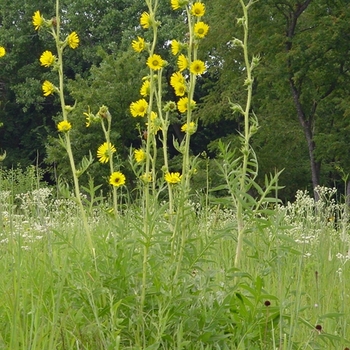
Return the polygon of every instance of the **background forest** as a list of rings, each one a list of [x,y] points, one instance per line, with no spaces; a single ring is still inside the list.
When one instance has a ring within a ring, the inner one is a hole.
[[[256,3],[250,10],[250,50],[253,55],[260,55],[261,61],[255,72],[253,109],[259,120],[260,129],[253,139],[253,147],[259,160],[261,181],[265,174],[284,169],[278,184],[285,186],[279,193],[283,200],[292,199],[297,189],[311,189],[320,184],[344,190],[342,175],[350,172],[349,151],[349,83],[350,4],[345,0],[284,0],[264,0]],[[66,54],[64,68],[71,100],[66,103],[78,103],[74,113],[74,152],[78,160],[90,151],[94,154],[103,137],[98,126],[86,129],[84,113],[89,108],[96,110],[102,105],[107,105],[113,117],[112,142],[116,145],[121,161],[125,160],[124,172],[129,173],[127,161],[130,147],[139,145],[142,126],[138,126],[139,120],[132,118],[129,109],[130,103],[137,97],[141,78],[147,74],[143,59],[132,50],[131,41],[142,32],[138,20],[144,9],[144,2],[129,0],[75,0],[62,2],[62,14],[65,32],[76,31],[81,41],[79,48]],[[2,165],[7,168],[39,164],[46,172],[46,180],[54,181],[57,174],[69,174],[70,168],[64,149],[58,146],[55,118],[59,118],[60,108],[58,96],[42,97],[41,84],[46,78],[55,82],[56,74],[41,68],[38,58],[44,50],[50,50],[44,32],[33,32],[31,16],[39,7],[43,13],[54,15],[54,4],[43,0],[0,0],[0,45],[4,46],[7,54],[0,60],[0,121],[3,125],[0,131],[0,148],[8,154]],[[228,109],[228,100],[240,101],[246,97],[242,87],[244,76],[242,53],[232,40],[242,32],[236,22],[236,14],[239,10],[239,2],[230,4],[225,0],[207,2],[207,20],[211,30],[201,46],[202,56],[207,58],[207,72],[198,80],[196,100],[199,107],[195,112],[199,119],[198,132],[192,137],[191,148],[194,155],[203,153],[202,168],[216,156],[218,139],[222,139],[238,145],[238,133],[241,129],[242,117]],[[175,59],[170,54],[168,38],[182,37],[182,26],[176,20],[178,14],[171,9],[167,1],[162,1],[159,8],[162,20],[157,50],[169,63]],[[170,130],[169,140],[181,137],[179,121],[174,118]],[[177,151],[170,146],[171,169],[178,172]],[[95,164],[89,170],[93,176],[100,175],[101,169]],[[210,175],[212,183],[218,182],[214,169]],[[199,175],[193,188],[203,186]],[[173,73],[169,67],[168,78]]]

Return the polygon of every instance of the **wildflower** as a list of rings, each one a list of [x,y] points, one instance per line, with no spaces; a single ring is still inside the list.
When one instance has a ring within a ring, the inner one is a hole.
[[[145,97],[149,95],[150,89],[150,82],[149,80],[145,80],[142,85],[140,91],[141,96]]]
[[[168,101],[164,107],[164,111],[166,111],[175,112],[177,107],[175,102],[173,101],[169,101],[169,103]]]
[[[54,64],[56,57],[51,53],[53,52],[46,50],[48,51],[43,52],[39,59],[42,66],[47,67],[49,67]]]
[[[75,31],[70,34],[69,35],[67,41],[68,39],[68,45],[71,47],[69,48],[76,49],[78,46],[80,41],[78,36],[76,32]]]
[[[145,40],[142,38],[138,36],[138,38],[137,40],[133,40],[132,43],[132,48],[137,52],[142,52],[145,48]]]
[[[69,122],[65,120],[62,121],[57,124],[57,128],[59,132],[64,132],[64,133],[69,131],[71,128],[72,127],[70,122]]]
[[[198,38],[204,38],[207,34],[209,30],[209,25],[203,22],[199,22],[195,24],[194,29],[195,36]]]
[[[171,46],[171,51],[173,55],[177,55],[181,50],[181,45],[182,47],[181,43],[174,39],[173,41],[172,39]]]
[[[139,116],[144,117],[147,111],[148,105],[147,101],[145,99],[141,99],[139,100],[131,103],[130,108],[131,113],[133,117],[135,117]]]
[[[160,122],[158,118],[158,116],[156,112],[152,111],[150,115],[150,131],[155,134],[160,130],[161,130]],[[148,125],[148,123],[145,124]]]
[[[188,109],[188,97],[182,97],[178,102],[177,104],[179,112],[181,113],[185,113]],[[190,104],[190,109],[192,109],[196,106],[196,102],[192,100]]]
[[[115,187],[119,187],[125,184],[126,180],[125,175],[118,171],[117,172],[113,172],[110,176],[109,181],[109,183]]]
[[[188,61],[185,55],[183,54],[181,54],[178,58],[177,64],[180,72],[185,71],[183,70],[187,69],[188,65]]]
[[[165,181],[169,183],[170,184],[176,184],[180,182],[182,177],[179,172],[170,172],[172,173],[167,172],[165,175]]]
[[[134,156],[137,163],[140,163],[144,161],[146,157],[146,154],[143,149],[137,149],[135,150],[134,151]]]
[[[154,70],[158,70],[162,68],[165,64],[165,61],[162,59],[160,55],[154,54],[147,59],[147,63],[148,67]]]
[[[200,17],[204,16],[205,12],[205,6],[204,4],[200,2],[197,2],[193,4],[191,8],[191,13],[193,16]]]
[[[187,123],[183,125],[182,124],[181,130],[182,132],[192,135],[196,132],[196,124],[194,122],[190,122],[189,124]]]
[[[44,21],[43,17],[41,16],[40,11],[36,11],[32,17],[32,22],[35,28],[35,30],[37,30],[43,25]]]
[[[107,163],[109,160],[111,155],[116,152],[116,148],[110,143],[105,142],[98,148],[97,153],[97,157],[100,163]]]
[[[140,178],[144,183],[148,183],[152,182],[152,177],[150,173],[147,174],[146,172],[144,175],[143,173],[140,177]]]
[[[50,82],[46,80],[45,80],[42,85],[43,94],[44,96],[48,96],[54,93],[55,92],[55,88],[53,84]]]
[[[173,10],[176,10],[187,4],[188,4],[188,0],[171,0],[171,5]]]
[[[143,12],[140,18],[140,22],[141,26],[145,29],[147,29],[151,26],[152,22],[151,18],[149,14],[150,13],[144,12]]]
[[[204,73],[206,68],[204,62],[200,60],[196,60],[192,62],[190,66],[190,72],[193,74],[197,75],[202,74]]]
[[[5,48],[2,46],[0,46],[0,57],[1,57],[5,56],[6,52]]]
[[[172,74],[170,78],[170,85],[175,88],[176,85],[181,84],[185,84],[185,77],[180,73],[182,72],[176,72]]]
[[[184,96],[187,90],[186,85],[184,84],[179,83],[173,86],[175,91],[175,95],[178,96]]]

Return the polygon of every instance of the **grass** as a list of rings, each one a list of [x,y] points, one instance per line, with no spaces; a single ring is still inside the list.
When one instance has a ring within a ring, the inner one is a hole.
[[[348,324],[350,317],[346,309],[349,299],[347,282],[349,278],[348,256],[349,242],[345,208],[332,200],[333,193],[325,188],[322,200],[316,203],[305,192],[299,192],[294,203],[274,208],[269,216],[252,222],[245,237],[241,269],[234,268],[234,254],[236,247],[234,210],[210,203],[210,197],[200,201],[210,205],[202,207],[198,201],[184,203],[184,219],[180,226],[187,233],[180,264],[172,253],[172,220],[166,215],[166,205],[160,205],[148,218],[151,222],[150,237],[143,237],[144,219],[138,206],[129,205],[116,219],[99,206],[93,209],[89,219],[94,249],[93,256],[87,243],[77,206],[73,200],[55,198],[53,191],[45,187],[14,195],[2,187],[0,216],[3,228],[0,239],[0,267],[2,274],[0,285],[0,349],[251,349],[344,349],[350,346]],[[140,314],[145,244],[147,248],[145,296],[144,306]],[[179,250],[182,241],[178,238],[173,249]]]

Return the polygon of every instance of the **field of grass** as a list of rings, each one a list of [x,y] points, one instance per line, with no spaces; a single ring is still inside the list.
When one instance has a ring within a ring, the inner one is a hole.
[[[93,249],[88,245],[78,206],[73,199],[59,198],[53,188],[41,186],[26,173],[18,171],[3,172],[0,196],[0,267],[2,277],[0,281],[0,349],[243,349],[345,349],[350,346],[349,321],[349,243],[347,208],[333,200],[337,195],[333,189],[320,189],[321,200],[316,203],[307,193],[299,191],[294,202],[274,207],[266,216],[252,218],[245,236],[240,269],[234,268],[237,231],[235,212],[217,199],[213,204],[210,197],[194,197],[183,202],[181,222],[175,222],[167,213],[165,204],[155,204],[146,218],[136,203],[121,210],[116,219],[101,205],[94,205],[88,216]]]

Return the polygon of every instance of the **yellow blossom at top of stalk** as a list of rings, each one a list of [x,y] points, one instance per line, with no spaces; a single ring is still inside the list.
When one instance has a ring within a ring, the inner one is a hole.
[[[133,40],[132,43],[132,47],[134,50],[135,51],[140,53],[141,52],[145,49],[146,45],[145,47],[145,41],[141,36],[140,38],[139,35],[137,40]]]
[[[57,124],[57,128],[59,132],[68,132],[71,128],[72,127],[70,122],[69,122],[65,120],[63,121],[62,121]]]
[[[185,55],[183,54],[182,54],[178,57],[177,64],[180,72],[185,71],[183,70],[187,69],[188,65],[188,61]]]
[[[117,172],[113,172],[110,176],[109,181],[109,183],[115,187],[119,187],[125,184],[126,180],[125,175],[118,171]]]
[[[6,52],[5,48],[2,46],[0,46],[0,57],[1,57],[5,56]]]
[[[182,132],[187,133],[191,135],[195,133],[196,129],[197,128],[195,123],[193,122],[188,123],[190,124],[186,123],[183,126],[182,124],[181,130]]]
[[[179,172],[167,172],[164,177],[166,182],[168,182],[170,184],[176,184],[180,182],[182,177]]]
[[[135,149],[134,152],[134,156],[137,163],[141,163],[142,162],[146,159],[146,155],[145,151],[141,148],[142,149]]]
[[[47,51],[43,52],[39,59],[42,66],[47,67],[49,67],[55,63],[56,58],[52,53],[51,51],[45,50]]]
[[[171,0],[171,6],[173,10],[176,10],[182,7],[183,6],[188,4],[188,0]]]
[[[171,42],[171,51],[173,55],[176,55],[181,51],[182,45],[180,42],[174,39]]]
[[[140,18],[140,22],[141,26],[145,29],[147,29],[151,26],[152,22],[150,14],[146,12],[143,12]]]
[[[204,4],[200,2],[197,2],[193,4],[191,8],[191,13],[193,16],[200,17],[204,16],[205,12],[205,6]]]
[[[180,98],[177,104],[178,109],[180,113],[185,113],[188,109],[189,100],[188,97],[183,97],[181,98]],[[196,104],[196,102],[192,100],[191,99],[190,105],[190,109],[191,109],[195,108]]]
[[[173,86],[175,93],[176,96],[184,96],[187,91],[187,88],[185,84],[178,83]]]
[[[147,112],[148,104],[148,103],[145,99],[141,99],[139,100],[131,103],[130,108],[131,113],[133,117],[138,117],[136,116],[144,117]]]
[[[46,80],[45,80],[42,85],[43,94],[44,96],[48,96],[54,93],[55,92],[55,88],[53,84],[50,81]]]
[[[165,64],[165,62],[161,57],[161,56],[157,54],[154,54],[148,58],[147,61],[147,66],[153,70],[158,70],[162,68]]]
[[[110,143],[105,142],[98,148],[97,153],[97,157],[100,163],[107,163],[109,160],[112,154],[116,152],[116,150],[115,146]]]
[[[170,80],[170,84],[173,88],[174,87],[179,84],[185,84],[186,81],[184,76],[180,73],[182,72],[176,72],[172,74]]]
[[[80,42],[79,38],[76,32],[75,31],[70,34],[69,35],[67,39],[68,41],[68,45],[71,47],[69,48],[75,49],[79,46],[79,42]]]
[[[150,91],[150,82],[149,80],[145,80],[142,85],[140,89],[140,92],[141,96],[145,97],[149,95]]]
[[[194,25],[194,33],[197,38],[204,38],[207,34],[209,30],[209,25],[203,22],[199,22]]]
[[[32,22],[35,28],[35,30],[37,30],[43,25],[44,21],[43,17],[41,16],[40,11],[36,11],[32,17]]]
[[[204,73],[206,69],[204,62],[200,60],[196,60],[192,62],[190,66],[190,71],[192,74],[199,75]]]

